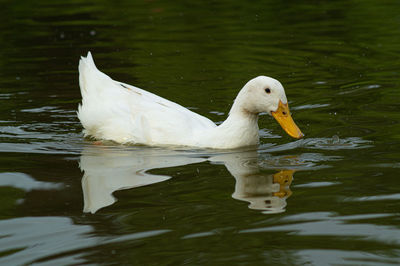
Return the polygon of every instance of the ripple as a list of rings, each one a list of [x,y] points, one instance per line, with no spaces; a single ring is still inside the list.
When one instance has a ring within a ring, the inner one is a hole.
[[[319,212],[321,213],[305,213],[298,215],[287,216],[281,219],[280,223],[284,221],[290,222],[287,224],[279,224],[274,226],[252,228],[241,230],[240,233],[255,233],[286,232],[297,235],[306,236],[358,237],[370,240],[381,242],[388,244],[400,244],[400,233],[396,227],[367,223],[368,220],[381,218],[385,219],[390,216],[395,216],[388,214],[371,214],[359,215],[337,216],[333,213]]]
[[[281,138],[283,137],[277,134],[273,134],[271,130],[268,130],[264,128],[260,129],[259,132],[260,138],[269,138],[267,139],[274,138]]]
[[[63,188],[63,184],[59,183],[53,183],[47,182],[37,181],[30,176],[26,174],[17,172],[3,172],[5,173],[0,173],[0,187],[9,186],[7,187],[12,187],[24,190],[24,191],[39,190],[46,190],[61,189]]]
[[[102,245],[114,244],[118,242],[129,241],[133,240],[138,241],[166,233],[171,231],[163,229],[139,232],[117,236],[108,237],[104,236],[92,236],[90,235],[94,230],[92,226],[86,225],[75,225],[71,218],[61,217],[25,217],[0,221],[0,226],[3,230],[0,234],[0,252],[7,255],[0,258],[0,264],[5,265],[21,265],[30,264],[35,261],[44,260],[50,257],[57,255],[59,259],[63,259],[62,265],[80,264],[84,261],[73,256],[69,256],[69,252],[75,252]]]
[[[57,142],[42,142],[20,143],[0,143],[0,152],[23,153],[29,153],[52,154],[72,154],[79,155],[82,149],[82,143],[71,141],[67,143]]]
[[[343,158],[339,156],[328,156],[318,153],[301,153],[303,154],[290,156],[292,155],[273,156],[269,154],[265,154],[264,156],[260,156],[260,161],[261,159],[260,166],[263,168],[282,169],[305,170],[315,170],[330,167],[329,165],[319,164],[322,162],[335,161]]]
[[[383,258],[382,255],[363,252],[355,251],[332,250],[322,249],[305,249],[303,250],[293,250],[294,254],[302,259],[303,263],[296,263],[299,265],[362,265],[366,266],[367,265],[373,266],[378,265],[397,265],[398,261],[394,258]]]
[[[339,182],[312,182],[310,183],[302,184],[293,186],[296,187],[304,187],[302,188],[307,187],[305,188],[310,187],[308,188],[323,187],[332,186],[340,184]]]
[[[357,137],[339,138],[336,134],[330,138],[307,138],[294,141],[278,145],[268,143],[260,145],[260,150],[267,152],[276,152],[292,150],[298,148],[320,149],[323,150],[335,150],[356,149],[360,149],[373,147],[372,141],[366,140],[361,139],[363,138]]]
[[[347,86],[342,87],[345,89],[350,88],[349,90],[342,91],[337,94],[339,95],[343,95],[356,93],[363,92],[367,90],[376,89],[381,87],[381,85],[377,84],[371,84],[367,85],[359,84],[355,83],[357,84],[350,84]]]
[[[0,93],[0,99],[4,100],[8,99],[12,99],[11,98],[13,95],[14,94],[4,93]]]
[[[61,112],[65,110],[58,110],[57,107],[51,106],[45,106],[43,107],[37,108],[23,109],[19,110],[22,112],[35,113],[52,112]]]
[[[219,116],[223,116],[226,114],[224,112],[212,111],[211,111],[208,113],[214,114]]]
[[[375,164],[374,166],[378,167],[391,168],[400,168],[400,162],[395,162],[397,163],[387,163]]]
[[[310,109],[314,109],[318,108],[327,107],[331,105],[329,104],[308,104],[299,106],[291,107],[292,110],[299,110]]]
[[[296,140],[298,141],[294,141],[278,145],[276,145],[268,143],[264,144],[261,144],[259,148],[264,152],[268,152],[269,153],[273,152],[286,151],[294,149],[301,147],[302,143],[303,140]]]
[[[38,153],[78,154],[82,150],[82,146],[85,142],[82,137],[82,133],[75,133],[75,126],[76,122],[66,121],[51,123],[34,123],[15,126],[16,125],[8,125],[0,126],[0,152],[15,152]],[[64,128],[67,126],[71,128],[68,129]]]
[[[184,239],[188,239],[195,238],[206,237],[210,236],[215,235],[215,232],[201,232],[199,233],[195,233],[186,235],[181,238]]]
[[[302,140],[301,147],[313,149],[332,150],[355,149],[361,149],[366,148],[373,147],[372,141],[364,140],[358,137],[339,138],[339,137],[335,135],[331,138],[311,138]]]
[[[396,194],[378,195],[370,196],[345,198],[343,201],[360,201],[358,202],[365,201],[372,201],[391,200],[400,200],[400,193],[394,193]]]

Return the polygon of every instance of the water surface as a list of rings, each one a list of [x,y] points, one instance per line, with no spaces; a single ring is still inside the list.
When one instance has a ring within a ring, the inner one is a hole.
[[[400,163],[400,107],[399,103],[400,41],[400,4],[396,1],[292,1],[176,3],[166,1],[122,2],[117,4],[106,1],[41,1],[31,2],[23,1],[5,1],[0,12],[0,161],[0,263],[6,265],[36,264],[57,265],[84,264],[127,264],[148,265],[167,264],[258,265],[262,264],[281,265],[391,265],[400,263],[400,185],[398,178]],[[80,99],[77,68],[79,57],[91,50],[98,67],[115,79],[132,84],[179,103],[219,123],[224,120],[239,89],[250,79],[258,75],[268,75],[279,79],[285,87],[294,119],[307,137],[298,141],[288,137],[271,117],[264,115],[259,119],[261,146],[226,151],[128,146],[106,143],[99,145],[83,137],[76,112]]]

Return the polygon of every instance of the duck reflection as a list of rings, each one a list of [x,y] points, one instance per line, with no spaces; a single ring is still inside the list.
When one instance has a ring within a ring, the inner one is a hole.
[[[292,180],[294,171],[292,170],[283,170],[273,175],[252,174],[244,177],[235,177],[236,181],[235,191],[232,196],[233,198],[249,202],[249,208],[252,209],[265,211],[265,213],[277,213],[285,211],[286,203],[286,199],[292,194],[289,186]]]
[[[235,190],[231,197],[235,199],[249,202],[249,208],[262,211],[266,213],[276,213],[285,211],[286,199],[292,194],[289,187],[292,181],[294,170],[282,170],[274,174],[265,173],[260,169],[258,153],[254,150],[227,153],[214,155],[210,154],[202,154],[179,151],[144,148],[131,150],[117,150],[98,146],[88,146],[82,153],[80,159],[80,167],[84,174],[82,180],[82,186],[84,202],[84,212],[94,213],[102,208],[113,204],[116,200],[112,193],[116,191],[149,185],[168,180],[170,176],[150,174],[146,171],[153,169],[179,166],[208,161],[214,164],[224,164],[236,181]]]
[[[101,208],[108,206],[117,201],[112,194],[114,191],[144,186],[149,185],[168,180],[171,176],[156,175],[146,172],[152,169],[179,166],[201,162],[207,159],[187,156],[183,153],[154,149],[120,150],[94,146],[90,146],[85,148],[80,157],[80,167],[84,174],[82,180],[82,186],[84,201],[84,212],[89,212],[94,213]]]
[[[277,213],[285,211],[286,204],[286,200],[292,193],[290,189],[290,185],[293,179],[294,170],[281,170],[274,174],[263,173],[260,168],[259,163],[258,153],[254,151],[252,152],[238,153],[221,155],[210,159],[211,160],[219,160],[223,162],[228,170],[235,179],[236,181],[235,190],[232,196],[235,199],[249,202],[250,203],[248,207],[255,210],[260,210],[266,213]]]

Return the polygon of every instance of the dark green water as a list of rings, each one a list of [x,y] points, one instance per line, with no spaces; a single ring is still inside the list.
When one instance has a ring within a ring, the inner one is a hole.
[[[0,16],[0,265],[38,264],[43,265],[97,264],[136,265],[389,265],[400,263],[400,103],[400,1],[268,1],[261,3],[250,1],[189,2],[155,1],[72,1],[2,1]],[[279,79],[285,87],[295,121],[306,135],[304,139],[295,141],[286,135],[270,116],[260,118],[261,144],[258,148],[232,151],[183,150],[111,145],[97,145],[83,139],[76,111],[80,98],[77,68],[79,57],[91,50],[98,67],[115,79],[132,84],[179,103],[217,122],[223,121],[238,91],[249,79],[262,74]]]

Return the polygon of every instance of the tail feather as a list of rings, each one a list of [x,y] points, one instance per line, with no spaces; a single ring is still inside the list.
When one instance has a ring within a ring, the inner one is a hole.
[[[126,94],[129,92],[118,83],[105,74],[98,70],[95,64],[92,56],[89,51],[86,57],[81,57],[79,64],[79,82],[82,98],[82,104],[79,105],[77,115],[83,126],[85,136],[90,135],[100,139],[105,137],[104,132],[114,132],[113,127],[118,129],[120,140],[128,134],[122,125],[126,125],[131,117],[126,114],[126,110],[130,110],[126,103]]]
[[[79,72],[79,83],[81,91],[82,97],[84,98],[87,91],[88,79],[91,70],[97,70],[97,68],[95,64],[92,56],[90,52],[91,51],[89,51],[86,58],[82,56],[79,62],[79,68],[78,66]]]
[[[89,51],[86,57],[82,56],[79,62],[79,84],[82,97],[82,104],[79,104],[77,113],[78,117],[85,129],[83,134],[87,135],[87,130],[92,127],[91,120],[89,116],[92,112],[93,104],[90,96],[96,94],[96,90],[99,89],[98,83],[102,73],[98,70],[95,64],[92,56]]]
[[[88,52],[87,57],[81,57],[79,64],[79,83],[83,99],[85,99],[86,94],[92,91],[98,90],[102,88],[107,84],[114,82],[111,78],[99,70],[97,68],[95,64],[92,56],[90,52]]]
[[[96,65],[95,65],[91,52],[89,51],[86,57],[81,56],[80,64],[78,65],[80,65],[84,63],[93,67],[97,69]]]

